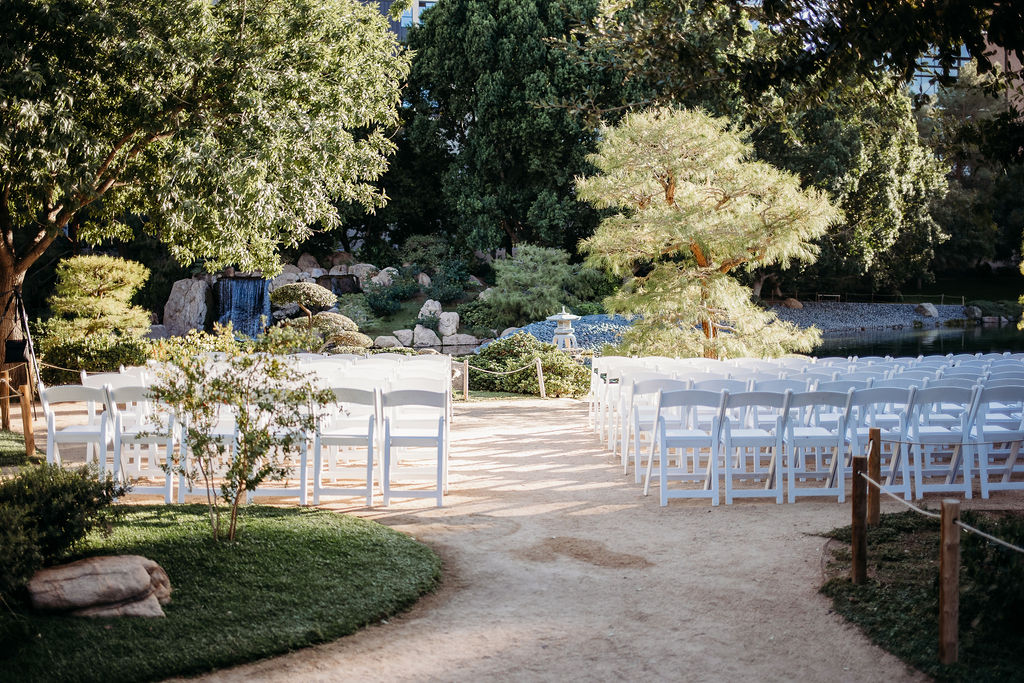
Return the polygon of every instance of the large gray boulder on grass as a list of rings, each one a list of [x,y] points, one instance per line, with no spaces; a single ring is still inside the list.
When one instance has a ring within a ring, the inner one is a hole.
[[[915,307],[914,312],[924,317],[938,317],[938,312],[936,306],[930,303],[920,303]]]

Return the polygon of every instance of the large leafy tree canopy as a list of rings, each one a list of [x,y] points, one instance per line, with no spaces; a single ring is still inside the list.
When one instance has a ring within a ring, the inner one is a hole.
[[[1009,149],[1006,133],[1015,127],[1005,125],[1015,115],[1009,98],[991,93],[992,74],[979,74],[973,61],[962,68],[956,83],[939,88],[936,96],[917,111],[922,138],[951,168],[948,177],[949,193],[936,207],[936,213],[952,238],[937,251],[937,266],[948,269],[961,270],[972,268],[983,262],[1005,258],[1017,250],[1024,227],[1024,166],[1013,157],[1000,152]]]
[[[408,65],[378,11],[352,0],[219,0],[162,0],[142,3],[125,0],[11,0],[4,3],[0,29],[0,282],[4,289],[19,286],[25,271],[62,232],[74,231],[85,241],[132,236],[123,221],[130,212],[147,216],[147,229],[158,235],[182,264],[204,258],[211,267],[228,264],[274,272],[277,246],[301,240],[315,222],[329,226],[337,221],[336,198],[379,207],[384,197],[370,182],[384,171],[391,146],[380,126],[394,123],[400,84]]]
[[[873,64],[868,70],[848,61],[816,69],[791,67],[790,55],[807,38],[784,23],[772,24],[768,5],[697,0],[640,0],[606,6],[589,26],[576,30],[583,48],[568,40],[563,46],[569,55],[618,74],[624,83],[648,95],[647,101],[669,102],[677,106],[699,106],[752,129],[758,158],[799,174],[804,184],[825,190],[844,210],[844,216],[820,239],[821,263],[780,274],[778,267],[758,273],[757,284],[770,275],[790,291],[815,287],[897,288],[909,279],[927,279],[934,251],[945,235],[930,214],[930,203],[943,195],[942,168],[918,139],[909,97],[901,90],[899,78]],[[570,104],[600,114],[615,108],[613,100],[587,96]]]
[[[863,291],[868,286],[878,289],[896,289],[912,278],[929,278],[936,248],[947,237],[932,215],[932,204],[944,195],[946,184],[943,175],[947,167],[920,141],[909,96],[893,88],[884,72],[870,78],[851,75],[842,89],[833,89],[822,103],[775,116],[764,116],[754,136],[758,157],[798,174],[804,183],[824,190],[843,210],[844,215],[818,241],[821,251],[816,263],[802,263],[778,276],[786,292],[814,286],[832,291]]]
[[[573,60],[550,44],[548,39],[566,34],[571,27],[593,15],[595,0],[445,0],[425,14],[423,25],[411,33],[409,44],[416,54],[406,98],[415,113],[406,131],[408,144],[432,155],[443,154],[443,166],[437,169],[450,222],[472,247],[484,249],[523,242],[568,248],[590,233],[597,222],[596,213],[574,198],[571,179],[586,168],[586,154],[593,150],[594,129],[568,110],[542,107],[541,103],[584,88],[602,75]]]
[[[751,303],[749,290],[732,277],[735,271],[797,260],[813,260],[817,251],[812,243],[839,214],[822,191],[801,188],[798,177],[765,163],[751,160],[752,147],[722,119],[715,119],[699,112],[663,108],[628,114],[616,128],[603,127],[598,152],[590,158],[601,173],[578,181],[578,196],[600,207],[619,211],[602,221],[596,233],[581,245],[595,263],[632,280],[605,303],[614,311],[643,315],[622,337],[626,349],[633,353],[688,354],[714,357],[737,356],[774,356],[792,350],[809,351],[817,335],[804,332]]]

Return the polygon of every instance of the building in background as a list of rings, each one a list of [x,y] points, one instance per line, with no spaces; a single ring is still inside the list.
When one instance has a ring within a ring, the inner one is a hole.
[[[381,12],[388,18],[391,29],[398,37],[399,41],[405,42],[409,30],[412,26],[420,24],[423,13],[434,6],[437,0],[414,0],[410,9],[405,10],[397,22],[388,15],[395,0],[360,0],[365,4],[377,6]]]

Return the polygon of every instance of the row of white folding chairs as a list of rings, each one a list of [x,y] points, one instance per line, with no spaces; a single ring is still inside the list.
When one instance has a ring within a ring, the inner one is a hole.
[[[631,380],[620,385],[619,407],[616,412],[617,420],[612,428],[608,442],[608,449],[621,454],[624,471],[628,468],[629,459],[631,420],[635,421],[636,385],[648,380],[648,386],[656,386],[659,379],[672,380],[671,386],[678,389],[692,389],[709,391],[756,392],[806,392],[810,391],[846,393],[853,389],[886,388],[906,390],[911,389],[949,387],[971,389],[977,384],[988,387],[1024,385],[1024,379],[989,379],[949,378],[921,379],[908,377],[876,380],[872,377],[858,378],[849,377],[824,381],[805,375],[793,376],[787,379],[748,380],[704,378],[695,381],[693,376],[686,378],[662,376],[656,373],[641,373],[632,375]]]
[[[678,388],[667,379],[659,390],[651,379],[656,404],[646,423],[639,408],[634,412],[634,454],[640,453],[640,435],[651,431],[644,486],[648,491],[655,458],[659,460],[657,473],[663,506],[671,498],[709,498],[717,505],[720,478],[724,478],[726,503],[738,497],[768,497],[782,503],[785,471],[790,502],[801,496],[835,496],[842,502],[849,470],[847,454],[865,452],[869,428],[878,427],[887,443],[884,488],[911,498],[911,471],[915,496],[930,492],[958,492],[970,498],[975,469],[983,498],[995,490],[1024,490],[1024,469],[1016,458],[1024,432],[1021,410],[1024,387],[902,389],[886,388],[833,392],[713,392]],[[670,489],[669,481],[697,482],[698,488]],[[669,465],[668,448],[681,449],[674,468]],[[761,488],[737,488],[742,479],[764,484]],[[640,456],[634,457],[635,466],[641,468]]]
[[[935,357],[938,364],[934,366],[917,364],[893,365],[887,362],[871,365],[872,359],[864,366],[839,365],[847,359],[835,359],[836,364],[825,362],[809,365],[804,358],[770,360],[746,359],[724,362],[705,359],[678,359],[674,365],[666,363],[664,358],[633,358],[613,357],[596,363],[591,379],[590,409],[592,425],[611,444],[616,433],[620,433],[621,416],[617,411],[622,386],[632,376],[657,373],[670,377],[698,382],[714,379],[738,379],[748,381],[788,379],[828,382],[844,381],[873,383],[882,380],[915,378],[935,382],[941,379],[967,379],[980,380],[992,378],[1010,380],[1024,378],[1024,364],[1018,359],[1009,359],[1008,364],[995,370],[965,365],[949,367],[950,358]],[[927,358],[907,359],[916,363]],[[884,361],[897,361],[902,359],[880,359]]]
[[[339,461],[322,457],[321,446],[340,447],[352,433],[346,433],[354,424],[344,413],[358,414],[357,399],[369,397],[370,411],[365,435],[366,485],[354,491],[366,495],[368,505],[372,504],[374,451],[384,452],[382,487],[385,505],[397,496],[436,497],[439,506],[447,486],[447,456],[449,444],[448,411],[450,391],[401,388],[386,391],[339,386],[334,388],[337,400],[349,400],[350,405],[342,403],[319,425],[315,434],[300,438],[299,482],[297,487],[257,489],[252,495],[297,495],[304,506],[307,500],[308,439],[314,440],[314,500],[318,502],[320,494],[352,492],[338,487],[321,487],[322,474],[334,470]],[[153,409],[146,386],[97,387],[77,385],[42,388],[40,396],[47,422],[47,461],[60,463],[60,444],[85,444],[87,462],[96,462],[102,470],[108,469],[108,449],[113,450],[109,466],[115,478],[127,480],[162,480],[160,485],[133,485],[133,492],[162,494],[168,503],[172,500],[173,479],[167,472],[183,428],[169,411]],[[391,487],[392,449],[432,444],[437,446],[437,485],[431,490],[394,491]],[[105,410],[89,414],[85,423],[57,428],[54,404],[79,403],[105,405]],[[227,410],[213,430],[214,437],[222,441],[231,453],[238,435],[233,416]],[[182,476],[178,485],[178,501],[183,503],[186,489]],[[436,427],[433,415],[423,423],[424,411],[437,413]],[[187,468],[189,454],[184,452],[179,455]],[[375,433],[376,426],[382,424],[384,431]],[[142,452],[141,446],[149,446],[149,454]]]

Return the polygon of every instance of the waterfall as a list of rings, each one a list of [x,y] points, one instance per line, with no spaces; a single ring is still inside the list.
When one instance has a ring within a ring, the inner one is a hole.
[[[223,325],[231,322],[236,333],[254,337],[262,333],[264,328],[264,317],[269,323],[271,311],[268,287],[269,281],[261,278],[242,277],[238,278],[221,278],[218,282],[218,322]]]

